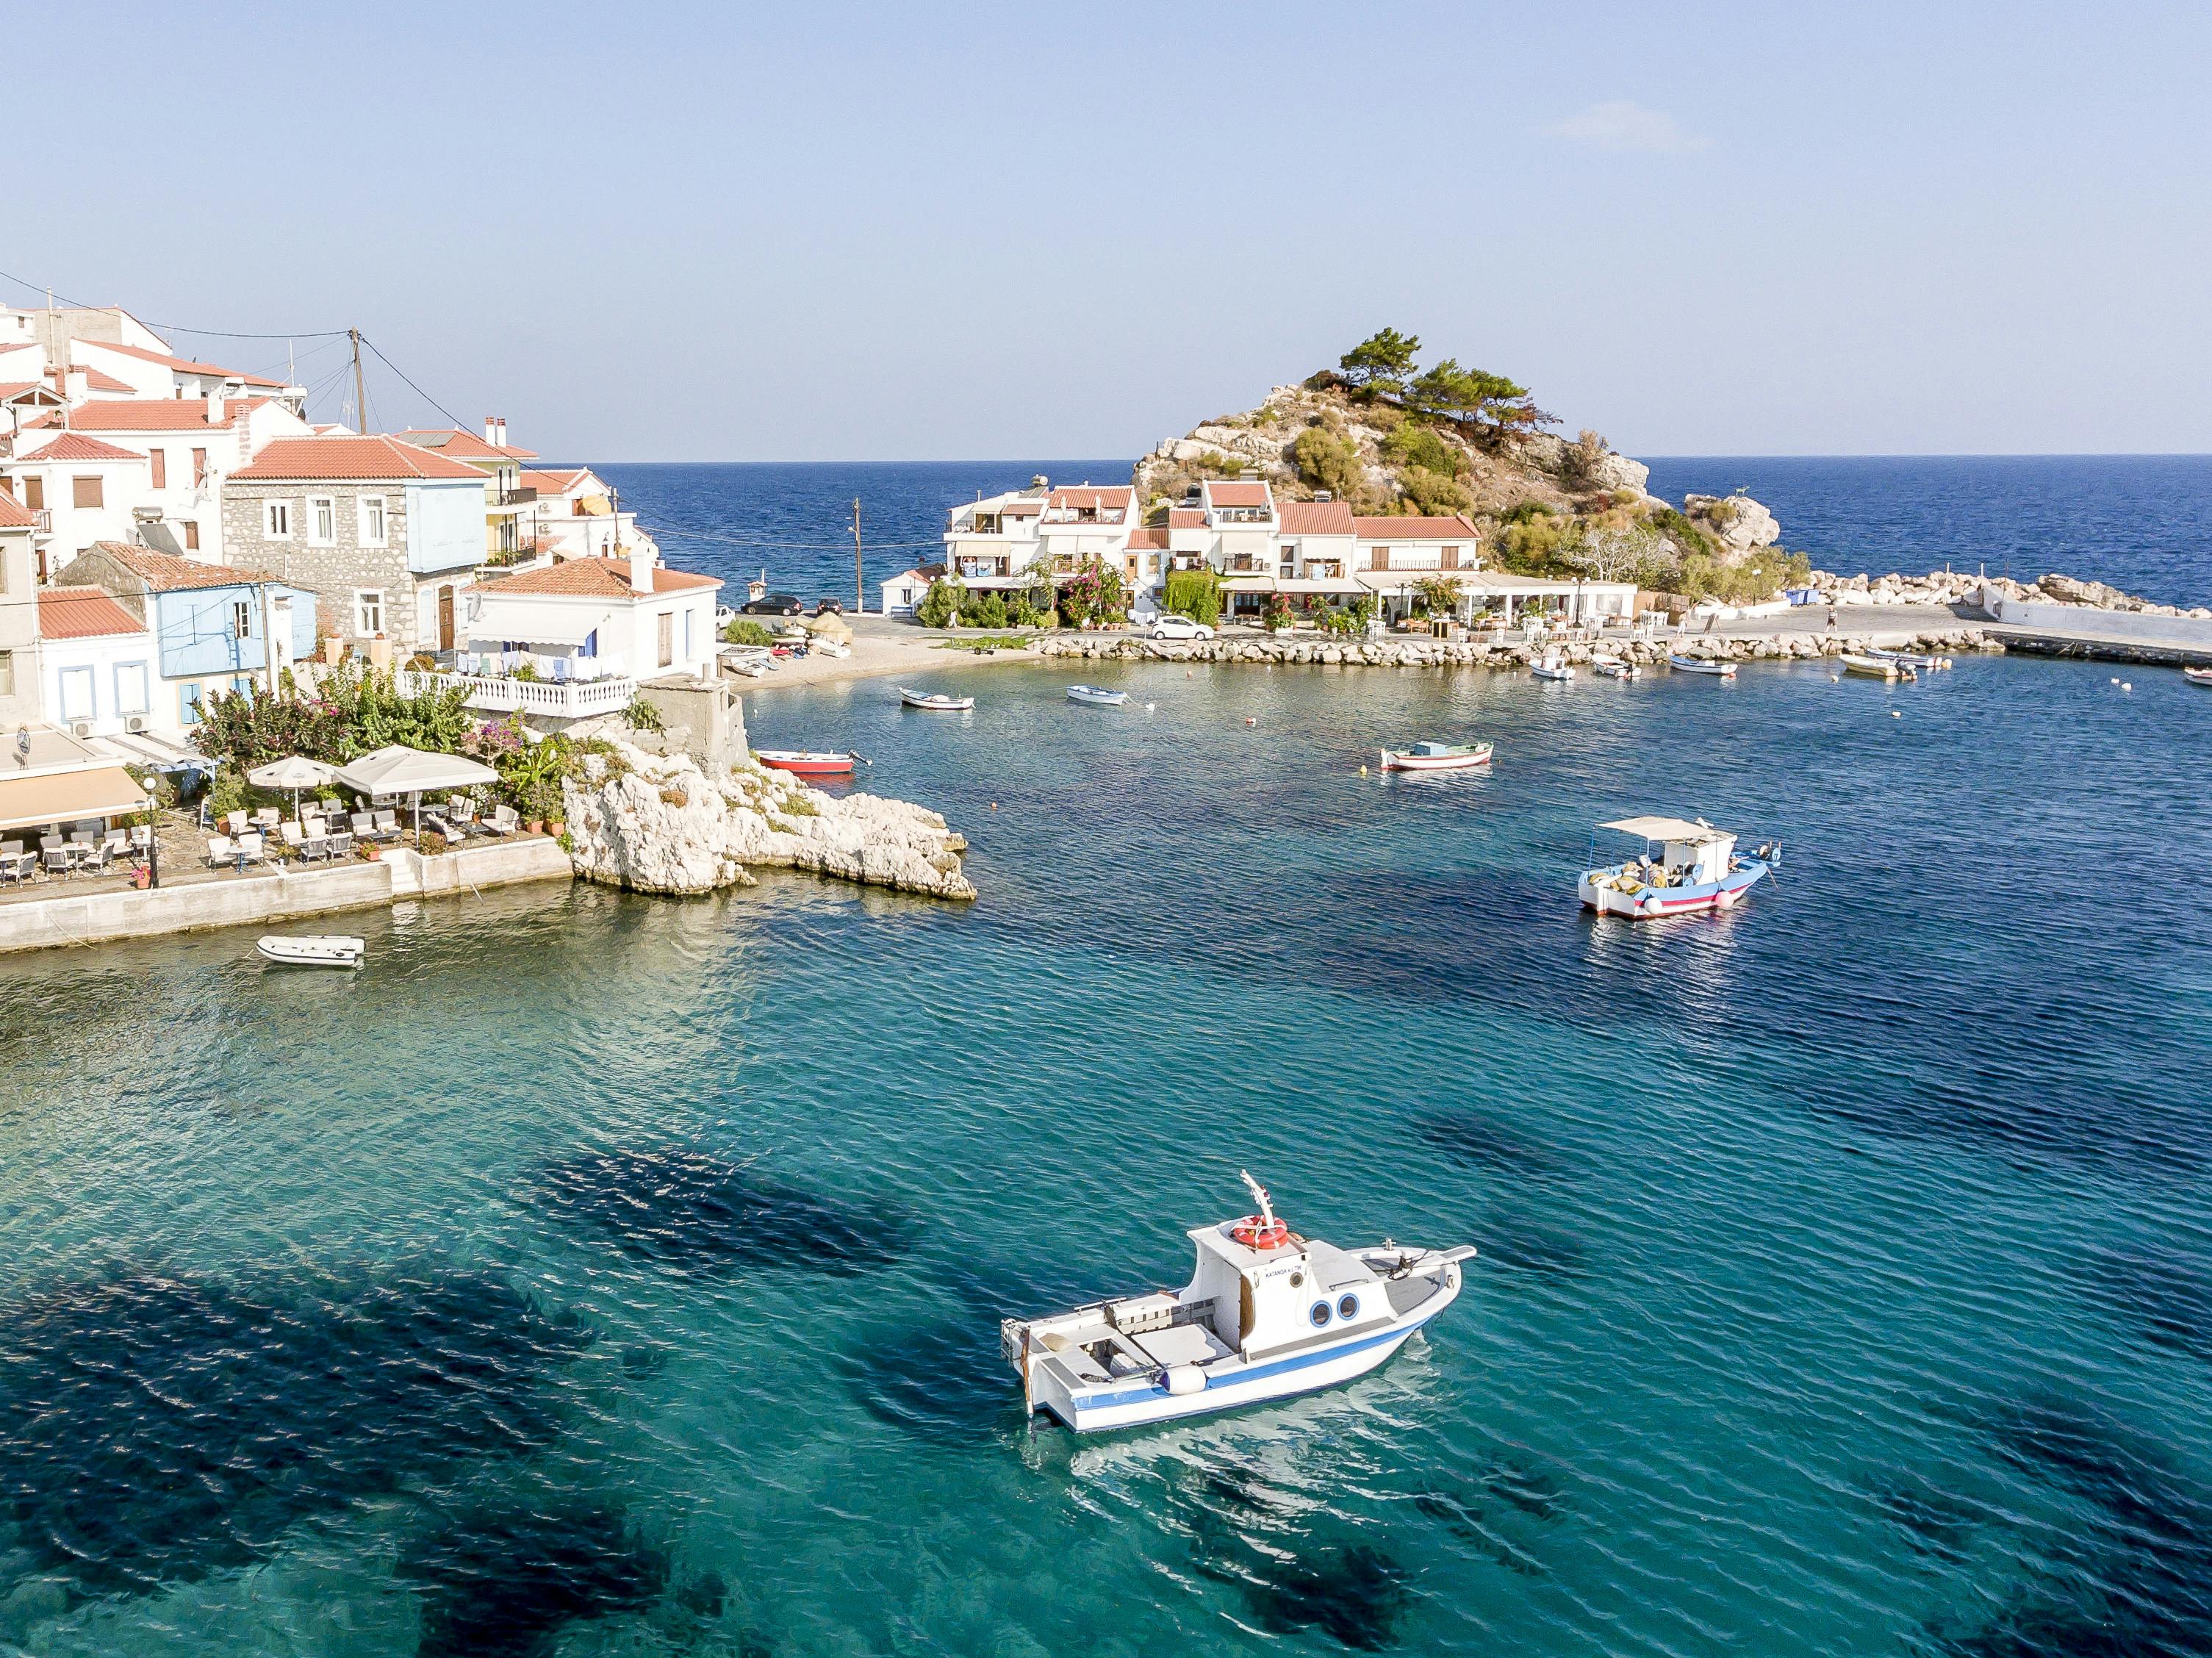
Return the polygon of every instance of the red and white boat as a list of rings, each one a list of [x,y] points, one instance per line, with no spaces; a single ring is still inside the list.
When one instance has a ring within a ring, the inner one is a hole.
[[[754,750],[754,757],[763,766],[806,776],[830,776],[851,774],[860,756],[851,752],[840,753],[792,750]]]
[[[1448,771],[1488,765],[1492,758],[1493,745],[1487,743],[1468,745],[1451,745],[1431,742],[1419,742],[1405,750],[1381,750],[1381,765],[1383,771]]]

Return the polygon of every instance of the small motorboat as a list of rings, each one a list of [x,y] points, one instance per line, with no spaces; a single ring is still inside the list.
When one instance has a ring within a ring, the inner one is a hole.
[[[1123,705],[1127,701],[1128,692],[1078,683],[1067,688],[1066,695],[1069,700],[1092,705],[1116,707]]]
[[[1732,662],[1670,653],[1668,659],[1670,668],[1680,671],[1733,680],[1736,673],[1736,665]]]
[[[1079,1433],[1160,1423],[1314,1392],[1353,1380],[1379,1367],[1457,1297],[1472,1245],[1436,1249],[1394,1243],[1348,1251],[1299,1235],[1274,1213],[1266,1189],[1244,1174],[1259,1212],[1187,1232],[1197,1254],[1194,1278],[1182,1289],[1103,1301],[1042,1318],[1001,1321],[1001,1354],[1023,1378],[1025,1402]]]
[[[1952,659],[1931,653],[1893,650],[1870,647],[1863,654],[1871,658],[1893,662],[1901,668],[1929,672],[1954,666]]]
[[[1599,827],[1641,838],[1646,842],[1644,855],[1613,865],[1587,869],[1580,877],[1577,890],[1582,903],[1601,915],[1617,914],[1638,920],[1731,909],[1748,890],[1773,872],[1781,859],[1778,842],[1763,845],[1749,859],[1734,856],[1736,835],[1717,829],[1704,821],[1648,816],[1610,822]],[[1652,856],[1654,846],[1663,848],[1658,859]]]
[[[828,776],[850,774],[860,756],[854,753],[784,750],[754,750],[754,757],[763,766],[805,776]]]
[[[1635,663],[1610,658],[1593,659],[1591,665],[1594,673],[1614,680],[1630,681],[1640,678],[1643,671],[1640,665]]]
[[[1534,677],[1543,680],[1561,683],[1571,682],[1576,677],[1576,670],[1566,663],[1563,653],[1555,647],[1546,651],[1539,659],[1531,665],[1530,671]]]
[[[1898,679],[1917,680],[1917,675],[1914,669],[1891,657],[1846,653],[1838,659],[1845,673],[1894,681]]]
[[[1381,767],[1383,771],[1428,772],[1456,770],[1488,765],[1493,757],[1493,744],[1486,743],[1467,745],[1453,745],[1425,741],[1413,744],[1406,750],[1381,750]]]
[[[332,935],[264,935],[258,939],[257,948],[261,957],[274,963],[308,967],[350,968],[359,966],[365,958],[365,941],[359,937]]]
[[[2188,683],[2203,688],[2212,689],[2212,667],[2203,668],[2184,668],[2182,671]]]
[[[902,687],[898,691],[903,706],[921,711],[939,713],[966,712],[973,709],[975,701],[972,696],[954,696],[941,693],[921,693]]]

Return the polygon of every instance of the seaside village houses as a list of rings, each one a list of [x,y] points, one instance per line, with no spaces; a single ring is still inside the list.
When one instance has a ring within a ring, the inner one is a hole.
[[[125,764],[204,771],[191,736],[216,695],[280,688],[307,665],[352,657],[398,671],[415,689],[427,672],[461,684],[487,719],[517,712],[544,730],[625,708],[642,684],[706,732],[735,732],[734,698],[715,674],[717,579],[671,570],[611,488],[587,468],[533,469],[534,453],[508,443],[504,419],[489,418],[482,434],[451,428],[365,434],[307,419],[303,386],[186,357],[120,307],[0,308],[0,877],[20,833],[108,821],[144,801]]]
[[[1266,481],[1209,480],[1148,525],[1131,486],[1054,488],[1040,477],[1029,487],[955,507],[950,512],[944,562],[908,570],[882,584],[882,607],[890,614],[911,613],[934,579],[949,575],[971,589],[1013,591],[1030,586],[1040,568],[1062,580],[1095,557],[1121,574],[1139,622],[1158,614],[1166,577],[1172,570],[1210,568],[1220,574],[1224,620],[1257,620],[1274,594],[1297,605],[1344,604],[1368,596],[1385,623],[1404,617],[1414,606],[1418,584],[1443,581],[1455,589],[1461,621],[1487,614],[1508,625],[1532,608],[1580,623],[1628,622],[1634,611],[1635,585],[1520,576],[1484,568],[1478,530],[1466,517],[1367,517],[1323,495],[1310,501],[1280,501]]]

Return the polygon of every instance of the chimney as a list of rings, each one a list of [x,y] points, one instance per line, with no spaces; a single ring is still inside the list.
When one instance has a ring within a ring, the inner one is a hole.
[[[507,424],[504,417],[501,416],[498,422],[499,434],[498,442],[501,446],[507,446],[508,443]]]
[[[222,423],[225,416],[225,400],[222,392],[218,391],[210,394],[208,398],[208,419],[210,425],[219,425]]]
[[[500,441],[498,434],[499,427],[496,416],[485,416],[484,421],[483,440],[489,445],[497,445]]]
[[[628,550],[630,587],[634,594],[650,594],[653,590],[652,558],[641,541],[630,546]]]
[[[72,404],[82,402],[89,398],[88,376],[84,369],[70,368],[66,374],[64,395]]]

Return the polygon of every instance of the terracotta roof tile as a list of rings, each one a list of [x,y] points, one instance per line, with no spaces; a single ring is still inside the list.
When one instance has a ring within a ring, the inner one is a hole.
[[[0,528],[34,528],[37,522],[36,514],[16,501],[12,495],[0,489]]]
[[[653,569],[653,594],[634,596],[628,559],[578,558],[561,562],[480,584],[485,596],[568,596],[627,598],[722,586],[721,579],[657,566]]]
[[[51,439],[37,449],[20,453],[17,458],[21,461],[83,460],[87,461],[146,460],[145,455],[75,431],[66,431]]]
[[[145,633],[145,626],[101,588],[86,586],[45,588],[37,594],[39,636],[46,639],[58,640]]]
[[[173,371],[234,379],[246,384],[281,389],[284,382],[143,348],[107,342],[80,339],[70,342],[73,348],[80,346],[110,351],[167,367]]]
[[[538,459],[538,453],[518,447],[492,445],[473,434],[460,428],[414,428],[394,434],[402,441],[459,459],[477,461],[501,459],[527,460]]]
[[[1238,483],[1208,481],[1204,486],[1206,498],[1212,506],[1231,507],[1263,507],[1271,505],[1271,495],[1267,485],[1263,483]]]
[[[96,367],[78,364],[68,369],[49,368],[48,378],[58,387],[65,388],[65,378],[68,374],[82,374],[85,378],[88,389],[97,392],[136,394],[136,387]]]
[[[1364,540],[1476,539],[1480,534],[1471,521],[1460,515],[1444,517],[1401,516],[1359,517],[1355,519],[1356,534]]]
[[[1164,528],[1141,528],[1132,531],[1127,544],[1130,550],[1165,550],[1169,544],[1167,531]]]
[[[94,542],[94,550],[106,553],[143,579],[150,590],[158,592],[250,584],[264,579],[233,568],[206,564],[131,544],[112,541]]]
[[[40,380],[0,382],[0,403],[9,402],[27,393],[38,392],[49,398],[59,398],[51,386]]]
[[[1056,508],[1127,508],[1131,503],[1134,492],[1131,486],[1083,487],[1054,489],[1048,499],[1048,506]]]
[[[74,429],[107,431],[159,431],[228,429],[245,413],[270,401],[264,398],[234,398],[226,400],[222,419],[211,422],[208,417],[208,398],[193,397],[161,398],[120,398],[96,400],[82,404],[69,413],[69,423]],[[62,423],[58,415],[48,413],[25,426],[57,427]]]
[[[252,463],[229,475],[233,479],[245,481],[303,481],[472,480],[481,484],[485,476],[480,470],[392,437],[380,434],[367,436],[316,436],[276,439],[264,446]]]
[[[1281,532],[1285,535],[1354,535],[1356,524],[1348,503],[1340,501],[1323,502],[1285,502],[1278,508]]]
[[[538,488],[542,493],[562,494],[591,474],[586,467],[565,470],[523,470],[520,473],[520,482],[524,486]]]
[[[1171,507],[1169,513],[1168,528],[1205,528],[1205,516],[1202,509],[1194,508]]]

